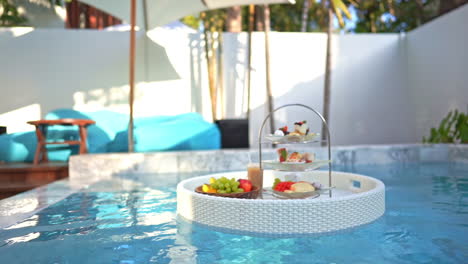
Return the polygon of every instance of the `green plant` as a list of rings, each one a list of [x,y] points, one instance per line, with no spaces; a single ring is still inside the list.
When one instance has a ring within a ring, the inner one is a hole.
[[[468,115],[457,110],[455,112],[451,111],[448,114],[441,122],[438,128],[431,128],[431,130],[429,138],[423,137],[423,143],[457,143],[468,144]]]
[[[25,24],[27,20],[23,15],[21,15],[16,6],[7,0],[0,0],[0,27],[8,27],[21,26]]]

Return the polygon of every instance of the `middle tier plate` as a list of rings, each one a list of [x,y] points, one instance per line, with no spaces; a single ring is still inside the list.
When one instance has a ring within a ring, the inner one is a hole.
[[[263,162],[267,168],[283,171],[309,171],[317,169],[323,166],[327,165],[332,161],[328,160],[316,160],[310,163],[300,162],[280,162],[276,160],[265,160]]]
[[[278,144],[299,143],[306,143],[319,142],[319,138],[317,138],[321,135],[318,133],[311,133],[307,135],[289,135],[283,136],[269,135],[265,135],[265,138],[271,143]]]

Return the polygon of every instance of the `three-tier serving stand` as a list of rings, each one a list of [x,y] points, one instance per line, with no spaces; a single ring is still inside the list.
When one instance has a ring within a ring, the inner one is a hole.
[[[281,106],[275,109],[266,116],[262,123],[259,133],[258,137],[259,159],[259,166],[262,171],[264,166],[263,164],[262,149],[262,145],[267,143],[270,144],[279,145],[283,144],[287,145],[294,144],[305,144],[321,142],[323,141],[313,140],[309,141],[303,140],[283,142],[278,141],[268,142],[263,141],[264,136],[263,132],[266,124],[269,119],[273,118],[273,114],[279,110],[284,108],[297,106],[305,108],[311,111],[317,115],[321,119],[323,127],[324,127],[327,134],[328,163],[329,170],[328,171],[328,189],[329,197],[332,198],[332,174],[331,151],[331,146],[330,133],[328,125],[324,117],[319,112],[312,108],[308,106],[301,104],[289,104]],[[293,172],[299,172],[294,170]]]

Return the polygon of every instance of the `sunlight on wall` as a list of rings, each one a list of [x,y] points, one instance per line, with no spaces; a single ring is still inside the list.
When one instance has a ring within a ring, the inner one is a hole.
[[[326,34],[318,33],[304,35],[300,33],[282,33],[272,32],[270,43],[270,62],[271,66],[270,73],[273,97],[278,98],[285,96],[290,97],[290,101],[299,102],[304,100],[304,94],[297,93],[291,97],[290,93],[295,87],[308,85],[307,83],[323,78],[325,67],[325,62]],[[247,33],[236,34],[224,33],[224,54],[225,76],[226,112],[228,117],[238,117],[245,116],[247,96],[247,63],[248,59],[247,44]],[[250,108],[255,109],[264,106],[266,98],[265,42],[263,33],[253,33],[252,46],[251,85],[251,97]],[[332,59],[332,68],[336,68],[339,44],[335,40],[332,44],[334,55]],[[313,92],[317,96],[321,95]]]
[[[134,116],[139,117],[159,115],[175,115],[190,112],[190,102],[191,98],[189,88],[188,90],[181,80],[173,80],[175,81],[153,82],[143,82],[137,83],[135,91],[134,108]],[[129,86],[126,85],[118,87],[113,87],[109,89],[98,89],[87,91],[74,92],[73,96],[74,104],[72,108],[80,111],[89,112],[98,111],[103,109],[125,114],[129,114]]]
[[[66,8],[62,7],[56,5],[55,7],[54,5],[55,12],[58,16],[61,19],[65,21],[67,16],[67,13]]]
[[[6,113],[0,114],[0,126],[7,126],[7,132],[10,133],[30,131],[34,131],[34,126],[27,124],[27,121],[37,120],[41,119],[41,108],[39,104],[31,104],[33,105],[26,106]]]
[[[12,35],[15,37],[19,37],[23,35],[27,34],[33,31],[35,29],[31,27],[14,27],[16,28],[11,28]]]

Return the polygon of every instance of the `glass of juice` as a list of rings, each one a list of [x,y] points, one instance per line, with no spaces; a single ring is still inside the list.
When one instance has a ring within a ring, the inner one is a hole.
[[[253,186],[255,186],[259,188],[259,197],[262,197],[263,181],[263,172],[260,168],[259,164],[257,163],[249,163],[247,167],[248,175],[248,180],[250,180]]]

